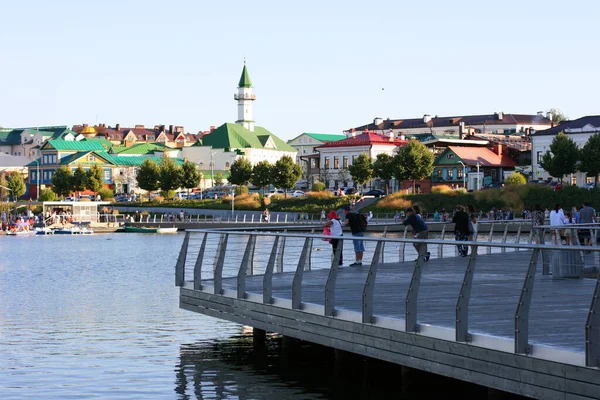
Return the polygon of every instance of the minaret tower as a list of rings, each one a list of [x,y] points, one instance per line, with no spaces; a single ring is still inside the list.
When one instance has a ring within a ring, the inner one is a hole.
[[[234,95],[234,99],[238,101],[238,119],[236,123],[241,125],[251,131],[254,131],[254,124],[252,106],[256,98],[255,94],[253,94],[252,84],[250,80],[246,65],[246,61],[244,58],[244,66],[238,86],[238,93]]]

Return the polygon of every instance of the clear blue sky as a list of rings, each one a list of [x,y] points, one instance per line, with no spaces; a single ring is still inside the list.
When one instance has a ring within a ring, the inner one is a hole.
[[[600,1],[422,1],[418,2],[392,1],[163,1],[111,0],[97,1],[4,1],[1,8],[0,41],[0,125],[7,127],[88,123],[184,125],[190,133],[237,119],[237,106],[233,99],[245,55],[257,98],[254,114],[256,122],[286,140],[304,132],[336,132],[369,122],[376,116],[395,118],[415,118],[427,114],[442,116],[487,113],[531,113],[556,107],[572,118],[600,113],[598,95],[600,91],[597,17],[600,13]]]

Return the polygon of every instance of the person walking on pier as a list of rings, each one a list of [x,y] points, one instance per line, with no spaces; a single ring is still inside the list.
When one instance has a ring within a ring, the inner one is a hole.
[[[361,218],[357,213],[351,210],[350,206],[346,205],[343,208],[345,216],[345,225],[349,226],[353,237],[359,238],[364,236]],[[359,239],[353,240],[355,256],[355,262],[349,265],[352,267],[355,266],[362,266],[362,260],[365,249],[364,245],[364,241]]]
[[[428,228],[426,224],[423,220],[415,211],[412,207],[406,208],[406,218],[403,223],[403,225],[410,225],[412,228],[415,239],[428,239]],[[413,245],[417,251],[418,257],[423,257],[424,261],[429,262],[430,254],[427,250],[427,243],[413,243]]]
[[[455,229],[454,229],[456,241],[467,241],[471,233],[469,230],[469,216],[464,210],[464,206],[458,206],[457,211],[454,215],[452,221],[455,225]],[[458,253],[460,257],[466,257],[468,254],[468,245],[457,245],[458,249]]]
[[[561,237],[563,233],[562,228],[557,228],[565,224],[565,216],[560,204],[556,203],[554,209],[550,213],[549,218],[550,216],[550,225],[553,226],[552,230],[553,244],[558,245],[556,244],[561,244]]]
[[[583,207],[579,213],[579,223],[584,224],[593,223],[597,222],[595,210],[591,207],[587,201],[583,203]],[[592,237],[590,229],[583,229],[580,231],[580,235],[582,238],[585,246],[592,246]]]
[[[336,237],[340,237],[343,235],[342,224],[338,218],[338,214],[335,210],[331,210],[327,215],[328,221],[324,224],[330,228],[331,237],[332,237],[330,242],[332,246],[333,257],[340,246],[340,251],[339,266],[343,266],[343,243],[342,239],[336,239]]]

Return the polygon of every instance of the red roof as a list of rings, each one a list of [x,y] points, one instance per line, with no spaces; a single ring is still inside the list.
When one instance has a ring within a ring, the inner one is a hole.
[[[449,146],[448,149],[455,153],[466,165],[475,166],[479,162],[481,167],[515,167],[516,163],[511,158],[504,154],[501,156],[485,147],[473,147],[453,146]]]
[[[350,146],[362,146],[375,144],[382,145],[402,146],[408,143],[408,141],[397,138],[390,139],[390,137],[379,134],[372,132],[364,132],[356,136],[336,141],[326,143],[326,144],[316,147],[317,148],[347,147]]]

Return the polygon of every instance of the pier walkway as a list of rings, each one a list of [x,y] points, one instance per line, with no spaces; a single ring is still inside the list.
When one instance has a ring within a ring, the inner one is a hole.
[[[338,267],[339,252],[332,261],[331,245],[320,235],[218,231],[188,231],[176,265],[176,283],[180,288],[180,308],[347,351],[505,391],[540,399],[600,399],[600,351],[599,284],[597,279],[559,279],[550,273],[557,261],[578,263],[580,269],[600,265],[600,253],[598,247],[557,246],[489,242],[483,243],[470,242],[470,257],[454,257],[454,245],[447,241],[429,240],[430,262],[417,258],[411,243],[423,241],[411,239],[366,238],[367,250],[363,267]],[[347,264],[354,261],[351,237],[345,236],[345,247],[341,254]]]

